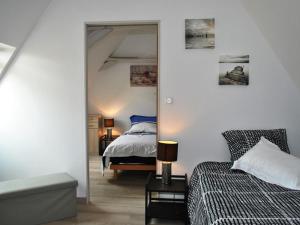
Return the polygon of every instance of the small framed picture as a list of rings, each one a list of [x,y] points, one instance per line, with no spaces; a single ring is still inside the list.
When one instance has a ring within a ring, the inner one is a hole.
[[[132,87],[146,87],[157,86],[157,65],[131,65],[130,68],[130,83]]]
[[[209,19],[186,19],[185,22],[185,48],[188,49],[201,49],[206,48],[210,49],[215,48],[215,20],[216,19],[213,18]]]
[[[248,55],[221,55],[219,58],[219,85],[249,85],[249,70],[250,56]]]

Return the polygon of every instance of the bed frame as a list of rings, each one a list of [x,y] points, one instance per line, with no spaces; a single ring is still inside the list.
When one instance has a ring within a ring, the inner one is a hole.
[[[111,164],[110,167],[111,170],[114,170],[114,176],[116,176],[118,170],[122,170],[139,171],[156,171],[156,165],[137,164]]]
[[[112,170],[114,170],[114,174],[116,177],[118,169],[119,170],[138,171],[156,171],[156,158],[154,157],[140,157],[132,156],[130,157],[111,157],[110,160],[111,162],[109,168]]]

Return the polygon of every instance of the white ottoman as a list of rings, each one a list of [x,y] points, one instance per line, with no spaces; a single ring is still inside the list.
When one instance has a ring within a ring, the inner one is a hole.
[[[5,181],[0,183],[0,225],[30,225],[41,224],[70,217],[76,216],[77,212],[76,203],[76,189],[78,182],[68,174],[64,173],[55,174],[37,177]]]

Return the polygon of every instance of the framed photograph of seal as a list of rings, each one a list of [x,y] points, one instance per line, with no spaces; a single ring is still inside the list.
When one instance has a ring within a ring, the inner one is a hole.
[[[249,68],[250,56],[248,55],[221,55],[219,58],[219,85],[249,85]]]

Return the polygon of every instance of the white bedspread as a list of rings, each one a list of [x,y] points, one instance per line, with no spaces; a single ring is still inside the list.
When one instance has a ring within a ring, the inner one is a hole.
[[[131,135],[122,135],[109,144],[104,152],[103,156],[107,157],[106,158],[105,162],[106,161],[105,165],[107,168],[109,160],[109,157],[127,157],[131,156],[148,157],[156,157],[156,135],[154,134],[146,134],[140,135],[142,134],[135,135],[129,134]]]

